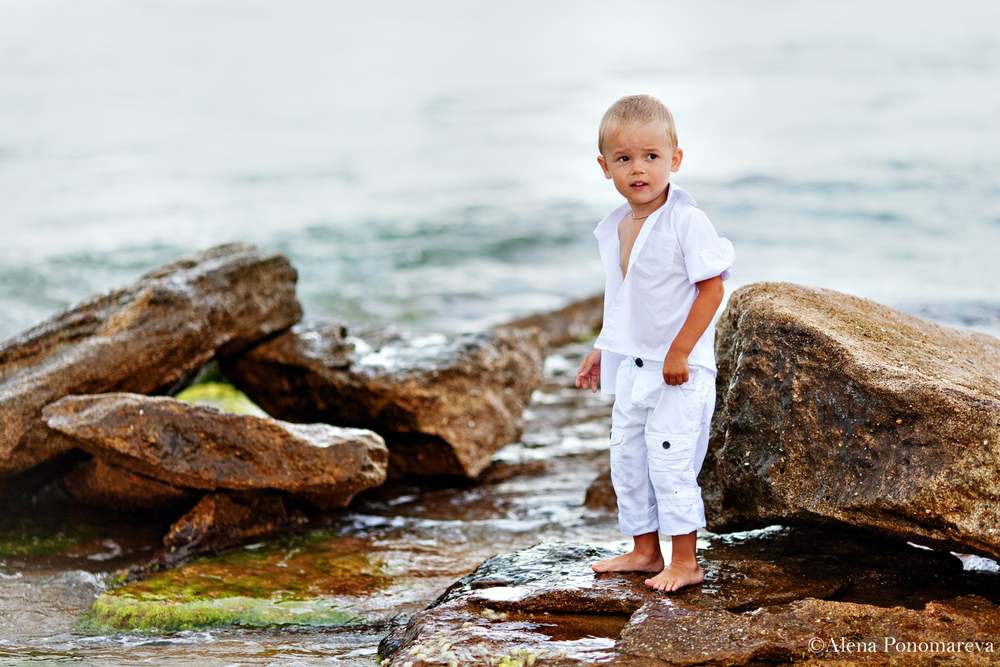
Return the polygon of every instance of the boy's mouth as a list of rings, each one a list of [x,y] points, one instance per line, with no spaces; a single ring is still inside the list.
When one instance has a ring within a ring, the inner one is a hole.
[[[630,185],[634,188],[639,187],[644,187],[648,184],[645,182],[635,182]]]

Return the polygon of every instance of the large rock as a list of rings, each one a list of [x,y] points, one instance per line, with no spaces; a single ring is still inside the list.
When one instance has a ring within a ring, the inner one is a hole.
[[[590,564],[611,554],[603,548],[579,544],[546,544],[489,559],[380,643],[383,665],[396,667],[441,665],[554,664],[569,667],[599,664],[622,666],[784,664],[817,655],[822,659],[857,659],[866,664],[895,664],[908,643],[951,641],[954,646],[923,650],[937,656],[958,653],[953,643],[970,638],[993,642],[1000,625],[997,578],[991,573],[965,573],[957,558],[887,540],[871,539],[859,531],[823,532],[813,529],[772,529],[741,536],[700,535],[700,555],[706,582],[667,595],[644,586],[644,573],[593,573]],[[867,651],[870,641],[878,644],[873,656]],[[886,650],[885,639],[898,641]],[[823,644],[809,642],[819,636]]]
[[[345,506],[357,492],[383,483],[388,451],[379,435],[367,431],[316,424],[290,424],[273,419],[228,413],[167,398],[120,393],[88,396],[68,396],[45,408],[44,415],[50,428],[72,438],[76,445],[111,465],[181,488],[246,491],[277,490],[325,509]]]
[[[747,286],[734,293],[717,327],[718,401],[709,453],[701,477],[710,529],[719,532],[790,522],[846,523],[940,548],[1000,556],[1000,357],[1000,341],[985,334],[946,328],[872,302],[827,290],[766,283]]]
[[[476,334],[454,335],[402,333],[389,329],[369,329],[350,334],[343,324],[327,323],[308,328],[297,328],[259,346],[223,368],[226,376],[269,414],[291,422],[325,422],[372,429],[384,436],[391,451],[390,474],[456,475],[474,477],[486,468],[495,450],[518,439],[523,431],[523,411],[540,379],[543,362],[542,345],[537,330],[500,329]]]
[[[296,272],[284,256],[263,253],[248,245],[231,244],[193,253],[146,274],[132,285],[91,297],[0,345],[0,488],[11,478],[53,459],[72,447],[72,442],[47,429],[41,418],[42,407],[67,395],[118,391],[161,393],[188,377],[216,355],[228,356],[289,327],[301,318],[301,308],[295,297]]]

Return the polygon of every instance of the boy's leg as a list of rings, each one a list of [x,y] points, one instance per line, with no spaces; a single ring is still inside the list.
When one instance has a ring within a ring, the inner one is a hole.
[[[619,369],[616,381],[616,398],[612,415],[611,450],[612,481],[617,498],[621,532],[634,538],[634,547],[630,553],[596,562],[591,566],[595,572],[623,571],[660,571],[664,566],[659,540],[655,494],[648,477],[647,454],[644,432],[647,412],[643,382],[636,383],[638,371],[629,359]]]
[[[651,481],[655,491],[661,530],[672,534],[671,561],[660,574],[646,581],[647,585],[660,590],[673,591],[684,586],[700,583],[705,577],[696,559],[697,528],[705,526],[704,507],[697,479],[707,448],[707,437],[714,405],[714,374],[708,368],[692,367],[690,381],[678,387],[665,387],[652,415],[646,432]]]

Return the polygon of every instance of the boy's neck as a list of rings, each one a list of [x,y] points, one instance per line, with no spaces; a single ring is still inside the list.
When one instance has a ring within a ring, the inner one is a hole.
[[[668,184],[667,188],[662,197],[641,207],[644,212],[640,215],[641,211],[637,211],[634,206],[632,209],[631,216],[633,220],[638,221],[643,220],[647,218],[665,205],[670,195],[672,184]]]

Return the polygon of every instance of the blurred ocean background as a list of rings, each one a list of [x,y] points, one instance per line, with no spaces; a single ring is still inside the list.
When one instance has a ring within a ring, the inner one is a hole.
[[[604,286],[592,228],[619,199],[596,165],[596,126],[607,105],[623,94],[645,92],[665,100],[677,118],[685,161],[674,182],[690,191],[738,253],[730,288],[758,280],[780,280],[846,291],[954,325],[1000,334],[1000,4],[986,1],[812,2],[789,0],[678,2],[371,0],[366,2],[225,0],[0,0],[0,340],[92,293],[125,283],[177,255],[223,242],[243,241],[288,254],[298,268],[306,319],[382,320],[452,331],[480,328],[598,293]]]

